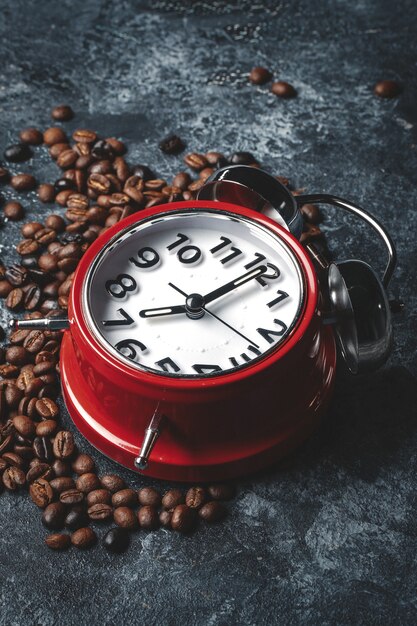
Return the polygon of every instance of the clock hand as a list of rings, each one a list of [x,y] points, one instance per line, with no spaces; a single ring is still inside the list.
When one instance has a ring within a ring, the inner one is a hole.
[[[251,344],[257,348],[259,348],[258,344],[257,344],[244,335],[239,331],[223,320],[215,314],[210,311],[204,306],[200,307],[207,313],[222,323]],[[170,281],[169,285],[178,292],[188,298],[188,295],[172,283]]]
[[[204,303],[207,304],[224,295],[255,278],[257,278],[264,274],[268,271],[268,267],[265,265],[261,265],[256,268],[249,271],[237,278],[214,290],[203,296]]]
[[[165,307],[149,309],[141,310],[138,315],[143,318],[147,318],[171,315],[185,313],[186,311],[186,305],[176,305],[178,306]]]

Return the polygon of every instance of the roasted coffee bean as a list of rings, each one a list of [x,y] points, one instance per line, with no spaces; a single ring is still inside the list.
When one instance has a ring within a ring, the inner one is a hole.
[[[161,505],[161,494],[155,489],[151,487],[144,487],[138,491],[138,500],[141,505],[148,505],[158,507]]]
[[[74,113],[72,109],[69,105],[58,105],[52,109],[51,114],[52,118],[58,121],[69,121],[74,117]]]
[[[23,285],[26,283],[28,276],[28,270],[20,265],[14,264],[8,268],[5,272],[5,277],[13,286],[18,287]],[[16,332],[20,331],[14,331],[13,336]]]
[[[4,391],[4,399],[9,409],[17,409],[24,393],[14,384],[12,385],[7,385]],[[1,418],[1,410],[0,412],[0,420]]]
[[[45,343],[45,336],[43,332],[39,330],[32,330],[25,339],[23,343],[24,348],[31,354],[35,354],[40,351]]]
[[[55,200],[60,206],[66,207],[69,196],[73,194],[73,190],[68,189],[67,190],[61,191],[57,193]]]
[[[43,228],[35,233],[34,237],[35,241],[36,242],[41,245],[47,245],[54,241],[56,238],[56,233],[53,229],[47,228]]]
[[[250,165],[256,162],[256,161],[255,157],[249,152],[241,151],[240,152],[236,152],[231,155],[229,160],[231,164],[238,165]]]
[[[109,474],[101,477],[100,481],[103,488],[108,489],[112,494],[125,488],[125,483],[123,479],[117,475],[113,474]]]
[[[53,459],[52,443],[48,437],[35,437],[33,444],[33,449],[36,456],[42,461],[51,462]]]
[[[162,507],[168,510],[173,509],[179,505],[185,503],[185,498],[183,493],[178,489],[171,489],[165,493],[162,499]]]
[[[105,140],[111,147],[116,155],[120,156],[126,153],[126,148],[125,144],[121,141],[114,137],[109,137],[111,138],[106,138]]]
[[[172,513],[171,524],[171,528],[182,533],[189,533],[194,529],[196,525],[197,517],[195,509],[190,508],[184,504],[180,504],[175,507]]]
[[[51,549],[61,551],[68,549],[71,545],[71,537],[68,535],[60,533],[55,533],[47,536],[45,540],[46,545]]]
[[[396,81],[392,80],[383,80],[375,84],[374,90],[374,94],[380,97],[385,98],[394,98],[398,96],[402,92],[402,88],[400,84]]]
[[[272,77],[272,73],[266,68],[259,66],[255,66],[251,71],[249,75],[249,79],[252,84],[258,85],[262,85],[270,81]]]
[[[21,173],[23,174],[17,174],[11,177],[10,183],[13,188],[18,191],[29,191],[35,189],[36,185],[36,180],[33,175]]]
[[[45,226],[48,228],[55,230],[57,232],[63,232],[65,228],[65,221],[61,216],[57,215],[50,215],[46,218],[45,222]]]
[[[112,160],[115,155],[112,147],[107,141],[103,140],[97,140],[93,145],[91,151],[91,155],[96,159],[107,159]]]
[[[24,239],[19,242],[16,246],[17,252],[22,256],[27,256],[35,254],[39,250],[39,246],[38,242],[32,239]]]
[[[216,523],[224,519],[227,513],[227,509],[225,507],[221,502],[217,501],[209,501],[200,508],[198,513],[200,517],[209,523]]]
[[[187,172],[180,172],[174,177],[173,181],[173,185],[183,190],[187,189],[187,187],[191,184],[192,180],[190,176]]]
[[[235,485],[228,483],[220,483],[218,484],[213,484],[208,487],[208,492],[210,496],[213,500],[230,500],[235,497],[236,493]]]
[[[13,310],[17,310],[22,307],[24,299],[24,294],[21,288],[16,288],[11,290],[6,299],[6,305],[9,309]]]
[[[38,222],[31,222],[24,224],[21,229],[21,232],[24,237],[30,239],[34,237],[35,233],[43,228],[42,224]]]
[[[53,372],[55,369],[56,362],[52,360],[50,361],[38,361],[39,354],[37,354],[35,360],[36,365],[33,368],[33,374],[38,377]]]
[[[152,506],[143,506],[138,510],[137,515],[138,520],[140,527],[149,530],[156,530],[159,526],[159,516],[156,508]]]
[[[84,494],[80,490],[76,489],[69,489],[60,493],[59,498],[61,503],[68,505],[72,505],[81,503],[84,499]]]
[[[7,349],[5,354],[6,360],[10,363],[14,365],[24,365],[28,360],[28,353],[23,346],[14,345]]]
[[[58,458],[65,459],[70,457],[74,453],[75,447],[73,435],[70,431],[61,430],[63,431],[59,431],[55,437],[53,445],[53,451],[57,459]]]
[[[120,506],[113,511],[113,517],[114,521],[118,526],[130,530],[135,530],[138,526],[138,519],[136,515],[132,509],[126,506]]]
[[[76,185],[74,181],[64,177],[55,181],[54,185],[54,189],[58,194],[59,192],[71,190],[69,191],[75,191],[76,189]]]
[[[126,488],[113,494],[112,499],[111,497],[111,502],[114,507],[130,507],[137,506],[138,502],[138,495],[136,491],[130,488]]]
[[[76,474],[81,475],[89,473],[94,471],[95,467],[95,463],[91,456],[87,454],[83,453],[78,455],[72,463],[72,469]]]
[[[93,190],[98,194],[104,194],[109,193],[111,188],[111,184],[109,180],[104,175],[100,174],[91,174],[87,181],[88,187]]]
[[[101,489],[97,489],[92,491],[88,493],[86,498],[87,504],[90,507],[96,504],[112,504],[112,496],[111,492],[107,489]]]
[[[39,130],[33,127],[29,127],[20,131],[19,136],[21,142],[32,145],[39,145],[43,143],[43,133]]]
[[[43,137],[44,143],[49,146],[56,144],[67,144],[67,138],[65,132],[61,128],[57,127],[50,127],[44,132]]]
[[[185,147],[185,145],[181,139],[181,138],[174,134],[172,134],[163,139],[159,144],[159,149],[166,154],[177,154],[183,151]]]
[[[71,535],[71,541],[74,546],[80,549],[87,549],[93,546],[97,541],[97,535],[92,529],[88,527],[84,527],[77,530]]]
[[[0,297],[3,298],[7,297],[10,292],[11,292],[13,288],[8,281],[4,280],[0,280]]]
[[[15,429],[18,433],[24,437],[30,437],[34,436],[36,427],[34,422],[28,417],[24,415],[18,415],[13,418],[12,422]]]
[[[28,384],[25,389],[24,392],[26,396],[33,397],[37,396],[41,391],[43,387],[44,383],[43,382],[40,378],[33,378]]]
[[[49,436],[47,437],[53,436],[56,432],[58,427],[58,423],[54,420],[49,419],[44,421],[43,421],[36,425],[36,435],[43,437]]]
[[[228,161],[224,155],[225,154],[215,151],[210,151],[205,154],[205,155],[209,165],[219,168],[224,166],[228,164]]]
[[[16,467],[23,470],[25,468],[26,464],[26,463],[22,457],[14,452],[5,452],[2,456],[3,460],[5,460],[9,466],[14,467]]]
[[[51,398],[45,397],[36,401],[36,410],[38,414],[41,418],[45,420],[52,419],[56,418],[59,414],[59,409],[55,402]],[[55,452],[55,447],[54,451],[57,456],[61,458],[65,458],[73,453],[71,452],[65,456],[61,456]],[[35,374],[35,372],[36,365],[33,370]],[[62,434],[61,437],[65,437]]]
[[[77,160],[78,156],[76,152],[70,148],[69,149],[61,151],[57,159],[57,165],[62,169],[67,169],[73,166]]]
[[[18,413],[26,415],[32,419],[37,417],[35,407],[36,402],[36,398],[30,398],[26,396],[20,402],[18,408]]]
[[[53,490],[48,481],[42,478],[38,478],[30,484],[29,489],[29,493],[32,500],[39,508],[44,508],[52,502],[53,498]]]
[[[72,137],[77,143],[93,143],[97,140],[97,136],[95,132],[91,130],[87,129],[78,129],[73,132]]]
[[[41,288],[37,285],[32,285],[27,288],[25,293],[24,300],[24,308],[29,311],[32,311],[36,309],[41,299]]]
[[[1,457],[0,458],[0,473],[1,475],[8,466],[8,463]],[[0,489],[2,488],[2,485],[1,484]]]
[[[111,528],[104,536],[102,542],[104,546],[109,552],[117,554],[125,552],[128,548],[130,543],[130,537],[129,532],[121,528]]]
[[[68,462],[64,461],[60,459],[58,459],[53,462],[52,468],[57,478],[58,477],[62,477],[69,476],[71,473],[71,468]]]
[[[73,531],[83,527],[87,526],[89,522],[89,518],[85,509],[82,505],[74,505],[69,511],[66,515],[64,519],[64,523],[65,527]]]
[[[50,481],[50,484],[55,494],[59,495],[65,491],[71,490],[75,488],[75,484],[73,479],[69,476],[63,476],[65,475],[55,478]],[[52,467],[55,468],[55,462]]]
[[[32,152],[27,143],[17,143],[19,144],[10,145],[4,152],[4,156],[7,161],[12,162],[23,162],[29,160],[32,156]]]
[[[2,364],[4,365],[0,365],[0,376],[5,379],[14,378],[19,374],[19,368],[16,366],[8,364]]]
[[[24,209],[21,203],[16,201],[10,201],[5,204],[3,208],[3,212],[5,217],[12,221],[18,221],[24,217]]]
[[[296,90],[292,85],[287,82],[283,81],[277,81],[271,84],[271,92],[275,95],[279,97],[287,99],[290,98],[294,98],[297,94]]]
[[[86,494],[99,488],[100,486],[100,481],[97,475],[93,473],[86,473],[79,476],[76,481],[76,488]]]
[[[91,520],[98,521],[104,521],[108,520],[112,517],[113,513],[113,509],[110,505],[99,503],[100,504],[95,504],[88,508],[87,512],[88,516]]]
[[[39,186],[37,191],[38,197],[43,203],[50,203],[54,201],[55,197],[55,190],[53,185],[52,184],[44,183]]]
[[[42,522],[45,527],[52,530],[61,530],[64,526],[65,518],[67,510],[64,505],[60,502],[53,502],[47,506],[43,512],[42,517]]]
[[[4,454],[3,453],[11,448],[13,443],[13,435],[9,433],[1,433],[1,430],[0,432],[0,454]]]
[[[206,182],[209,177],[215,172],[214,168],[210,167],[204,167],[199,173],[199,178],[204,182]]]
[[[195,153],[190,153],[184,157],[184,163],[194,170],[199,171],[207,166],[208,162],[205,156],[201,154]]]
[[[58,143],[51,145],[49,149],[49,153],[53,159],[56,159],[62,151],[66,150],[70,147],[68,143],[66,142],[62,142],[64,143]]]
[[[205,489],[201,487],[193,487],[188,490],[186,494],[185,501],[186,505],[191,508],[197,509],[201,507],[207,499],[207,495]]]
[[[146,181],[155,178],[154,172],[147,166],[142,164],[137,164],[132,167],[131,170],[132,175],[140,177],[142,180]]]
[[[54,473],[52,469],[48,463],[39,462],[34,465],[30,467],[26,475],[26,480],[29,485],[36,480],[40,478],[49,481],[53,479],[53,475]]]
[[[313,204],[306,204],[301,207],[301,212],[305,220],[313,224],[318,224],[321,220],[321,216],[319,208]]]
[[[172,512],[167,510],[162,510],[159,514],[159,521],[161,526],[165,528],[171,529]]]

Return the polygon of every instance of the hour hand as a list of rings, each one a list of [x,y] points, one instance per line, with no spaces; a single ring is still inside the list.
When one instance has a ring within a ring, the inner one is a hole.
[[[164,307],[149,309],[144,309],[139,312],[139,316],[143,318],[147,318],[165,316],[180,314],[185,313],[186,309],[185,305],[176,305],[178,306]]]

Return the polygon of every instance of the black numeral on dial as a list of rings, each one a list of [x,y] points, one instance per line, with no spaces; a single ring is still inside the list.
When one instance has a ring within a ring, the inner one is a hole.
[[[129,261],[138,267],[142,269],[148,269],[153,267],[157,265],[160,261],[160,257],[158,253],[153,248],[145,246],[138,251],[137,256],[139,258],[130,257]]]
[[[274,265],[270,263],[266,263],[269,271],[256,279],[257,282],[264,288],[267,284],[266,280],[274,280],[280,276],[280,270]],[[255,259],[244,266],[247,271],[265,261],[266,261],[266,257],[262,254],[258,253],[255,253]]]
[[[109,320],[103,320],[102,322],[103,326],[109,327],[114,326],[123,326],[132,324],[135,321],[130,316],[123,308],[120,308],[116,310],[119,312],[123,319]]]
[[[137,288],[137,284],[133,277],[127,274],[119,274],[115,280],[110,280],[106,281],[105,286],[108,293],[112,296],[116,298],[122,298],[127,294],[125,293],[133,291]]]
[[[178,233],[177,235],[178,239],[174,242],[171,244],[167,246],[167,250],[171,252],[172,251],[179,246],[183,244],[187,241],[189,241],[189,237],[186,235],[182,233]]]
[[[284,300],[289,297],[289,294],[284,291],[280,290],[277,291],[278,297],[274,299],[267,303],[267,307],[271,308],[275,306]]]
[[[280,320],[274,318],[274,322],[279,328],[279,330],[273,330],[262,328],[257,328],[257,332],[270,344],[274,343],[274,337],[280,337],[286,332],[287,328],[286,324]]]
[[[161,368],[164,372],[171,373],[177,373],[180,371],[180,367],[169,357],[165,357],[154,364]]]
[[[208,374],[222,371],[222,369],[219,365],[205,364],[195,364],[191,367],[199,374]]]
[[[220,236],[221,243],[214,247],[209,250],[213,255],[217,254],[227,247],[233,243],[228,237]],[[230,254],[220,260],[223,265],[233,260],[242,254],[241,250],[233,246],[229,248]]]
[[[139,348],[142,352],[147,349],[145,345],[141,342],[137,340],[133,339],[127,339],[119,342],[114,346],[122,355],[131,360],[135,360],[137,356],[137,352],[136,348]]]
[[[180,262],[184,264],[193,264],[200,260],[202,254],[200,249],[198,247],[191,245],[186,245],[178,251],[177,255]]]

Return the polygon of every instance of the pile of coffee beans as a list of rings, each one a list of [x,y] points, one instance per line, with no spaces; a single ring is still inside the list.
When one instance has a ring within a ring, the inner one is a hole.
[[[52,533],[47,536],[46,545],[53,550],[64,550],[72,546],[85,550],[97,542],[96,528],[107,523],[116,524],[103,536],[103,544],[109,551],[120,552],[128,548],[131,532],[141,529],[153,531],[161,527],[184,533],[194,531],[200,519],[208,523],[220,522],[228,513],[223,503],[235,496],[232,485],[195,486],[185,491],[175,488],[163,494],[151,487],[144,487],[137,491],[127,486],[119,475],[99,476],[94,459],[77,449],[72,433],[60,426],[59,408],[56,402],[60,392],[59,373],[60,332],[18,329],[13,331],[0,351],[0,491],[17,492],[27,490],[34,504],[42,510],[42,523]],[[54,182],[38,182],[30,173],[10,171],[0,163],[0,185],[10,185],[16,192],[23,193],[36,189],[39,202],[58,205],[59,209],[48,213],[43,221],[28,221],[21,226],[22,239],[15,248],[20,259],[8,268],[0,263],[0,295],[10,312],[23,312],[26,319],[65,316],[74,273],[81,258],[92,242],[102,233],[125,217],[149,207],[178,200],[192,200],[206,180],[216,169],[230,163],[260,167],[255,157],[247,152],[236,152],[228,157],[217,151],[187,153],[183,160],[189,170],[179,171],[170,182],[157,176],[147,164],[128,164],[125,156],[127,147],[118,138],[100,138],[94,130],[81,128],[75,130],[70,138],[61,126],[54,126],[42,131],[36,128],[26,128],[19,133],[20,142],[6,148],[3,158],[10,163],[21,163],[33,157],[36,151],[47,150],[62,172]],[[319,209],[312,204],[302,207],[305,224],[302,242],[321,237]],[[158,145],[166,154],[177,154],[186,148],[180,137],[171,134]],[[3,221],[23,219],[23,204],[11,200],[3,206]],[[72,119],[74,114],[70,106],[62,105],[53,109],[52,118],[60,122]],[[288,184],[288,179],[277,177],[284,184]],[[6,334],[0,329],[2,341]]]

